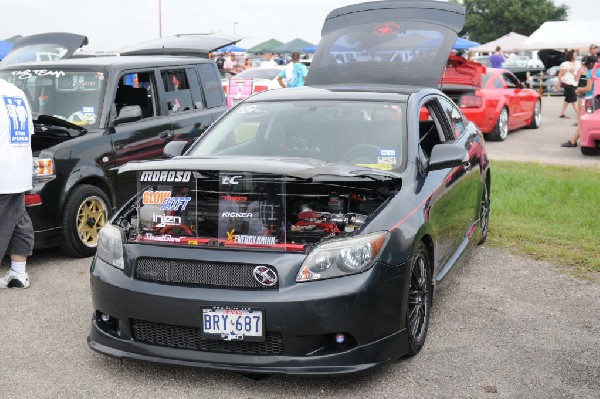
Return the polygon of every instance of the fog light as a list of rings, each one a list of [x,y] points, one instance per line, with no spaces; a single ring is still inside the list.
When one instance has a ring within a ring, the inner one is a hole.
[[[103,313],[101,313],[101,320],[106,323],[110,320],[110,315]]]
[[[339,333],[335,335],[335,340],[337,344],[342,344],[344,343],[346,338],[344,334],[343,333]]]

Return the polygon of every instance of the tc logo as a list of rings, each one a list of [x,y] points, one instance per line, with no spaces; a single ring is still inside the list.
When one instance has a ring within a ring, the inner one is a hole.
[[[237,175],[235,176],[224,176],[222,179],[222,184],[225,185],[236,185],[240,183],[236,180],[239,179],[240,179],[244,176]]]

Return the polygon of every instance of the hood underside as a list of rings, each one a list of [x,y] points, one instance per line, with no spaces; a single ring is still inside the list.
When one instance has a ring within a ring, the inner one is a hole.
[[[436,88],[449,54],[464,23],[465,9],[460,5],[444,2],[424,1],[394,0],[362,3],[337,9],[328,14],[322,29],[322,37],[312,62],[307,84],[312,85],[343,84],[386,84]]]

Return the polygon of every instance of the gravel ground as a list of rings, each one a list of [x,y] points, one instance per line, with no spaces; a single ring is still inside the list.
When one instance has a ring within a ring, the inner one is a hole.
[[[3,337],[0,361],[0,398],[162,397],[169,398],[402,398],[428,397],[451,398],[598,398],[600,387],[600,287],[597,280],[577,280],[566,268],[513,255],[504,250],[483,246],[477,248],[467,262],[436,294],[428,339],[421,353],[413,358],[401,360],[360,376],[316,379],[276,376],[257,381],[232,373],[164,366],[133,361],[111,359],[91,351],[86,344],[92,310],[88,274],[90,259],[69,259],[52,250],[36,252],[28,264],[32,285],[28,290],[0,290],[0,333]],[[486,143],[491,159],[526,160],[559,164],[600,166],[600,157],[584,157],[578,150],[559,146],[572,133],[572,120],[558,119],[561,97],[544,97],[542,128],[536,131],[522,130],[511,133],[506,141]],[[0,269],[3,274],[7,269],[6,260]]]

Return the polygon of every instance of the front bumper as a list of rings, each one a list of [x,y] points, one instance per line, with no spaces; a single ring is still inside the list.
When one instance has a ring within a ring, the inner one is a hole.
[[[93,350],[107,355],[168,364],[230,370],[241,372],[318,375],[345,374],[362,371],[395,359],[406,353],[408,346],[408,335],[405,328],[406,304],[404,289],[406,282],[406,265],[392,266],[379,263],[367,272],[335,279],[298,284],[287,284],[288,278],[299,270],[286,264],[278,269],[282,283],[278,289],[265,291],[166,285],[136,280],[95,257],[92,268],[91,285],[94,310],[88,344]],[[266,338],[264,342],[233,342],[204,340],[199,337],[202,329],[201,310],[202,306],[236,306],[260,308],[264,310]],[[248,262],[275,264],[275,257],[299,256],[287,254],[244,253]],[[335,344],[335,333],[344,333],[347,338],[344,345]],[[100,317],[101,312],[112,317],[109,322],[104,322]]]
[[[597,110],[593,113],[586,113],[582,114],[579,124],[580,125],[581,143],[580,143],[582,147],[588,147],[595,148],[600,147],[600,111]]]

